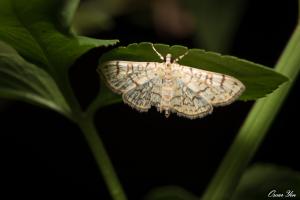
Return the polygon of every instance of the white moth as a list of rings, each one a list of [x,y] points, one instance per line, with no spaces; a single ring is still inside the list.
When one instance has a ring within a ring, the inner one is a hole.
[[[152,106],[156,106],[159,113],[164,111],[167,118],[171,112],[177,113],[177,115],[186,117],[191,119],[200,118],[205,116],[213,111],[213,106],[222,106],[230,104],[238,98],[246,87],[240,81],[233,77],[226,75],[185,66],[178,64],[178,61],[188,54],[188,51],[172,61],[172,54],[167,54],[165,58],[152,46],[153,49],[163,62],[141,62],[114,60],[103,63],[100,68],[109,87],[115,92],[122,95],[124,102],[141,112],[147,112]]]

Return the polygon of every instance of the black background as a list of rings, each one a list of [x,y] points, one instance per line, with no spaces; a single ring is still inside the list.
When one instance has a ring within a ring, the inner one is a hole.
[[[190,120],[172,116],[167,120],[153,108],[147,113],[139,113],[127,106],[120,104],[110,106],[98,111],[95,119],[97,126],[127,193],[130,199],[141,199],[150,189],[165,185],[179,185],[198,195],[204,190],[246,116],[253,102],[237,102],[229,106],[215,109],[214,114],[200,120]],[[73,124],[58,114],[51,111],[24,103],[11,101],[0,112],[1,131],[0,136],[0,185],[0,197],[23,197],[45,199],[50,197],[55,198],[110,199],[109,195],[87,145],[79,129]],[[250,0],[234,42],[234,46],[231,54],[243,58],[269,66],[274,66],[296,24],[297,14],[297,1],[266,1]],[[300,171],[299,156],[299,128],[298,123],[299,101],[299,81],[297,82],[252,162],[268,162],[289,167],[296,170]],[[79,59],[74,65],[70,73],[74,89],[84,108],[96,94],[98,87],[98,76],[95,72],[99,56],[108,49],[99,48],[91,51]],[[181,44],[189,47],[193,46],[193,41],[188,38],[182,41],[177,41],[158,38],[153,30],[143,29],[133,24],[124,15],[116,18],[117,26],[113,32],[97,35],[101,38],[119,38],[122,46],[133,42],[150,41],[171,44]]]

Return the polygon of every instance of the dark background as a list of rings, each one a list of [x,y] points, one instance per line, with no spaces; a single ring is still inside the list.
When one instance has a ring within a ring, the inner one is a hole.
[[[97,111],[96,120],[97,126],[127,193],[130,199],[141,199],[150,190],[156,187],[166,185],[179,185],[196,194],[200,195],[211,178],[251,107],[254,102],[237,102],[229,106],[215,109],[213,115],[199,120],[190,120],[177,117],[173,115],[167,120],[153,108],[147,113],[139,113],[127,106],[122,104],[113,105]],[[43,199],[64,197],[68,199],[74,198],[91,199],[110,199],[108,193],[88,147],[79,129],[73,124],[57,113],[21,102],[9,101],[3,101],[0,116],[1,129],[0,134],[0,198],[5,196],[14,197],[26,197]],[[233,47],[230,54],[269,66],[274,66],[296,24],[297,14],[297,0],[283,2],[251,0],[248,4],[234,41]],[[252,162],[267,162],[285,166],[300,171],[299,156],[299,101],[299,80],[295,85],[288,98]],[[70,73],[74,89],[84,108],[98,91],[98,76],[95,72],[99,56],[108,49],[99,48],[91,51],[79,59],[74,65]],[[192,37],[176,40],[172,38],[158,37],[153,29],[142,28],[132,23],[125,15],[115,17],[116,26],[113,31],[101,33],[94,36],[101,38],[117,38],[121,41],[120,45],[126,45],[135,42],[149,41],[171,44],[179,44],[191,47],[195,46]]]

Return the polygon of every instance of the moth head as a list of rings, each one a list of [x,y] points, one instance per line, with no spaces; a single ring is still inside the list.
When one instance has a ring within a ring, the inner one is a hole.
[[[166,57],[166,63],[171,63],[171,56],[172,58],[171,54],[167,54]]]

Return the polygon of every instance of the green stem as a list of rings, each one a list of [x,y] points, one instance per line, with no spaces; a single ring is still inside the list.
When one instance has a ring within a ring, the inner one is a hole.
[[[92,152],[97,163],[98,167],[101,172],[109,190],[110,194],[113,199],[114,200],[125,200],[127,199],[125,194],[116,174],[112,164],[106,151],[103,143],[93,123],[92,117],[88,118],[83,118],[80,120],[78,120],[78,124],[82,131],[85,137]]]
[[[127,200],[126,196],[120,183],[113,166],[107,153],[103,143],[94,125],[93,119],[95,111],[88,113],[82,112],[80,105],[75,96],[69,81],[69,77],[63,75],[60,80],[61,84],[62,91],[64,91],[64,95],[68,103],[72,109],[70,120],[76,123],[80,128],[85,137],[100,171],[102,174],[111,196],[113,200]]]
[[[72,109],[72,116],[70,119],[78,125],[84,135],[93,155],[95,160],[107,186],[111,196],[113,200],[127,200],[126,196],[120,183],[116,173],[100,137],[98,134],[93,121],[94,113],[83,113],[69,83],[70,83],[67,77],[63,78],[64,84],[62,84],[65,92],[65,96],[69,104]]]
[[[79,102],[77,100],[70,84],[69,76],[61,76],[58,82],[63,83],[60,86],[62,91],[64,91],[64,95],[66,100],[72,109],[71,108],[72,112],[70,116],[70,120],[77,124],[80,128],[85,137],[100,171],[102,174],[105,182],[107,186],[113,200],[127,200],[126,196],[120,183],[113,166],[107,153],[103,143],[94,125],[93,119],[94,115],[94,111],[90,113],[86,113],[82,112]],[[69,74],[67,73],[61,73],[64,74]]]
[[[246,120],[240,130],[214,177],[203,196],[201,200],[225,200],[230,199],[235,189],[242,174],[264,138],[290,90],[300,70],[300,24],[299,24],[293,34],[275,68],[276,71],[281,73],[290,78],[289,82],[283,84],[282,86],[267,97],[257,101],[253,107]],[[300,6],[300,0],[299,1]]]

